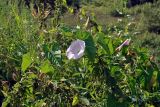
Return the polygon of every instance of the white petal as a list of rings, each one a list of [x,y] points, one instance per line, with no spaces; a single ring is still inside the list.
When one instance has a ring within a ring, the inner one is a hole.
[[[67,54],[68,59],[72,59],[74,56],[75,55],[70,52],[68,53]]]
[[[83,56],[85,49],[85,42],[81,40],[75,40],[77,41],[73,41],[67,50],[66,56],[67,54],[68,59],[77,59]]]

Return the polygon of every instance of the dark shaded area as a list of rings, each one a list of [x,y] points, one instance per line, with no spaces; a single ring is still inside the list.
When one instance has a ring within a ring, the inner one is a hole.
[[[32,9],[33,7],[32,14],[35,18],[39,13],[42,17],[41,16],[40,28],[46,27],[46,23],[45,23],[48,18],[50,17],[54,17],[56,10],[57,12],[56,8],[57,10],[58,8],[60,13],[58,14],[57,14],[56,18],[59,19],[60,19],[60,16],[62,16],[66,13],[68,9],[67,7],[71,7],[73,10],[73,14],[76,15],[79,13],[80,5],[80,0],[66,0],[66,5],[61,5],[61,3],[59,3],[63,1],[60,1],[60,2],[56,0],[33,0],[35,1],[29,0],[20,0],[18,6],[19,7],[21,7],[21,5],[25,4],[25,5],[28,9]],[[55,24],[58,24],[58,19],[56,23],[55,21]]]
[[[149,30],[149,32],[153,32],[157,34],[160,34],[160,27],[158,26],[153,26],[148,28]]]
[[[143,4],[148,2],[149,3],[153,3],[158,0],[128,0],[127,7],[130,8],[134,6]]]
[[[160,10],[159,12],[160,8],[160,1],[158,1],[152,5],[152,9],[148,9],[144,10],[144,14],[146,18],[145,17],[145,22],[143,23],[147,23],[146,24],[148,31],[153,33],[160,34]]]
[[[4,96],[1,96],[0,94],[0,106],[2,106],[2,101],[3,103]]]
[[[55,7],[55,0],[38,0],[40,1],[36,0],[34,2],[34,8],[37,9],[36,7],[39,7],[36,5],[41,4],[45,5],[44,6],[44,9],[47,8],[48,3],[51,7],[51,9],[54,9]],[[74,10],[79,10],[80,8],[80,0],[67,0],[67,5],[70,6],[74,7]],[[30,5],[32,1],[30,0],[23,0],[25,1],[25,5],[29,8],[30,8]]]

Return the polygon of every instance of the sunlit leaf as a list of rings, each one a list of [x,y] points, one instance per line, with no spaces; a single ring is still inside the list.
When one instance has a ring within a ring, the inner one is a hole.
[[[55,71],[54,70],[54,69],[51,64],[49,60],[45,60],[41,65],[40,67],[40,71],[43,73],[47,73]]]
[[[108,47],[111,55],[112,54],[113,54],[114,51],[113,48],[112,40],[110,39],[108,43]]]
[[[38,101],[37,101],[35,105],[35,107],[42,107],[46,106],[46,103],[42,100]]]
[[[76,106],[78,104],[79,100],[78,95],[76,95],[73,97],[72,106]]]
[[[81,97],[80,100],[82,104],[89,106],[90,104],[89,100],[87,98]]]
[[[97,41],[100,46],[102,46],[102,48],[107,52],[105,53],[112,54],[114,53],[114,52],[112,40],[110,38],[106,38],[104,34],[102,33],[98,33],[97,36]]]
[[[86,39],[90,36],[92,35],[88,32],[83,31],[81,30],[77,30],[76,34],[76,38],[81,40],[85,40]]]
[[[21,70],[24,72],[30,65],[33,61],[30,53],[26,53],[28,54],[24,54],[22,58]]]

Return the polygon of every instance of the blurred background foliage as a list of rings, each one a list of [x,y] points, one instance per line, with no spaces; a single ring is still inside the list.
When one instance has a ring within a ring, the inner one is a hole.
[[[159,51],[160,39],[159,35],[160,21],[159,14],[160,1],[158,0],[153,3],[146,3],[128,8],[127,7],[128,0],[114,0],[114,2],[111,0],[81,0],[83,1],[75,0],[76,1],[68,0],[25,0],[0,0],[0,82],[0,103],[2,103],[2,107],[22,107],[69,107],[73,106],[80,107],[145,107],[160,107],[160,79],[159,60],[160,62]],[[68,47],[72,41],[78,39],[84,40],[86,44],[85,56],[77,60],[68,60],[65,54]],[[131,38],[131,42],[129,46],[125,46],[118,52],[114,50],[125,40]]]

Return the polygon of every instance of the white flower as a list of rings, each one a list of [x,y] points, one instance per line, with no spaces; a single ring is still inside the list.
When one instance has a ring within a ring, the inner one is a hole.
[[[120,51],[121,50],[123,46],[128,46],[130,43],[131,39],[126,39],[120,46],[116,48],[116,51]]]
[[[43,52],[41,52],[40,55],[43,56],[46,54]]]
[[[80,26],[77,25],[76,28],[79,29],[80,29]]]
[[[68,58],[69,59],[77,59],[83,56],[84,55],[85,47],[85,42],[81,40],[75,40],[77,41],[73,41],[67,50],[66,55]]]
[[[122,20],[123,19],[118,19],[118,22],[121,22]]]

